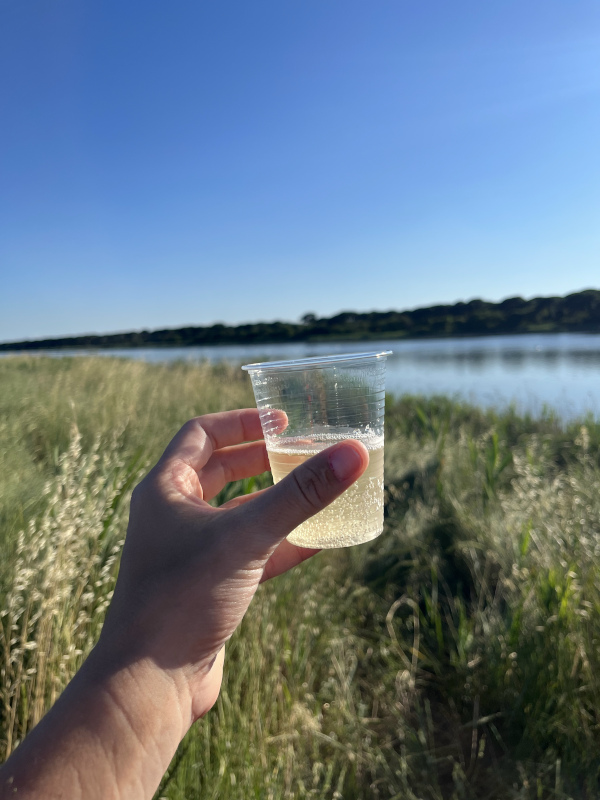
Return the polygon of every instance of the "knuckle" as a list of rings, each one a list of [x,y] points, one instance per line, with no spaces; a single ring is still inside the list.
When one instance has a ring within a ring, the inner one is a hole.
[[[203,416],[198,416],[188,419],[183,425],[181,430],[187,434],[195,431],[199,428],[203,427]]]
[[[308,512],[315,513],[323,508],[331,498],[329,496],[327,480],[324,475],[309,464],[305,464],[302,468],[294,471],[291,474],[295,482],[298,495],[301,503]]]
[[[142,496],[144,492],[144,481],[142,481],[136,485],[133,490],[131,496],[130,504],[132,508],[139,506],[142,501]]]
[[[132,510],[138,511],[144,508],[154,499],[160,494],[159,481],[159,476],[158,467],[154,467],[133,489],[131,494],[130,505]]]

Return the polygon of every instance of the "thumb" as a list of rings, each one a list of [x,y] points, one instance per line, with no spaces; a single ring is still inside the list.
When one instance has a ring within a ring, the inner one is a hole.
[[[268,547],[274,546],[295,528],[331,503],[349,487],[365,470],[369,461],[368,450],[360,441],[350,439],[335,445],[319,453],[297,467],[281,481],[252,500],[252,512],[262,539],[261,545]]]

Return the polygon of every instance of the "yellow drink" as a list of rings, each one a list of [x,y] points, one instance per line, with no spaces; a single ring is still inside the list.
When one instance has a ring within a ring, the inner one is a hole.
[[[331,548],[354,545],[376,538],[383,531],[383,437],[361,439],[369,451],[369,464],[365,472],[355,483],[331,504],[295,529],[287,538],[293,544],[306,547],[321,548]],[[318,452],[349,437],[342,435],[329,435],[325,441],[313,442],[304,438],[282,438],[274,445],[272,441],[267,446],[273,479],[275,484],[290,473],[293,469]]]

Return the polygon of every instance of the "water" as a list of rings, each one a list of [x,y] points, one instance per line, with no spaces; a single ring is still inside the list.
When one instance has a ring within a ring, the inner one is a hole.
[[[136,349],[81,351],[44,351],[45,355],[97,354],[155,361],[190,360],[226,361],[237,365],[265,360],[281,360],[347,352],[393,350],[387,362],[387,390],[392,393],[443,394],[466,400],[483,407],[503,408],[513,403],[518,411],[539,415],[548,407],[566,420],[589,412],[600,419],[600,334],[529,334],[526,335],[434,340],[404,341],[387,340],[344,343],[329,342],[316,344],[238,345],[162,349]]]
[[[369,451],[369,464],[362,476],[348,489],[327,507],[297,527],[288,537],[288,541],[298,546],[316,548],[330,548],[354,545],[372,540],[383,531],[383,480],[384,450],[382,436],[370,441],[364,441]],[[313,443],[291,438],[281,437],[274,448],[272,441],[267,443],[268,455],[275,484],[318,451],[346,438],[344,434],[329,436],[328,440]]]

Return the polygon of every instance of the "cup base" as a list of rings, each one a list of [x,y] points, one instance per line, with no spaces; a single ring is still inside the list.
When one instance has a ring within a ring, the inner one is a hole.
[[[362,544],[375,540],[383,531],[383,527],[370,531],[366,532],[360,536],[336,536],[334,540],[317,537],[310,537],[304,536],[300,533],[296,535],[296,531],[292,531],[287,538],[290,543],[300,547],[319,549],[334,549],[353,546]]]

